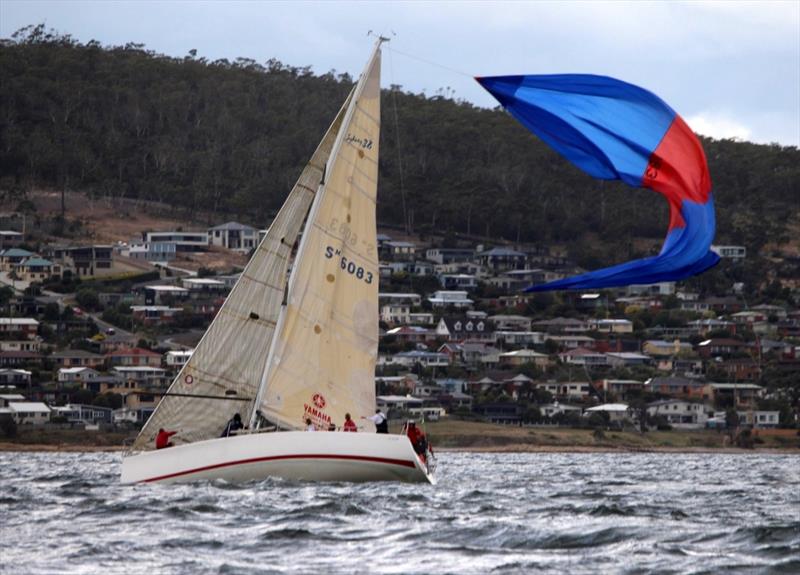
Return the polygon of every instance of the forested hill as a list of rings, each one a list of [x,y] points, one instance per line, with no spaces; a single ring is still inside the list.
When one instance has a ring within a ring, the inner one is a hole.
[[[271,60],[263,64],[247,59],[208,61],[191,54],[182,60],[155,54],[136,44],[105,48],[94,41],[84,44],[36,26],[21,31],[0,46],[0,184],[4,207],[33,187],[76,190],[100,196],[137,197],[167,202],[189,212],[200,208],[262,226],[279,206],[353,84],[353,78],[333,71],[317,77],[308,70]],[[574,247],[576,256],[599,233],[610,251],[584,250],[598,260],[587,265],[621,260],[619,249],[631,250],[631,237],[662,239],[667,226],[666,203],[650,192],[592,180],[558,157],[502,111],[478,109],[466,103],[404,92],[398,85],[384,91],[379,198],[379,221],[410,226],[416,232],[447,231],[533,242],[561,242]],[[713,178],[718,217],[718,243],[746,244],[751,250],[789,234],[786,221],[798,218],[800,152],[795,148],[703,139]]]

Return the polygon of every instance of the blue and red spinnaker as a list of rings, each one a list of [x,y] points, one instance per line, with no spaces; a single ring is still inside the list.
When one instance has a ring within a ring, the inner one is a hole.
[[[518,121],[579,168],[595,178],[622,181],[633,187],[649,188],[663,195],[669,203],[670,217],[668,232],[660,253],[656,256],[636,260],[527,288],[528,292],[562,289],[589,289],[680,280],[703,272],[716,264],[720,259],[710,248],[715,232],[715,216],[707,162],[700,142],[680,116],[658,97],[647,90],[609,77],[571,74],[484,77],[477,79]]]

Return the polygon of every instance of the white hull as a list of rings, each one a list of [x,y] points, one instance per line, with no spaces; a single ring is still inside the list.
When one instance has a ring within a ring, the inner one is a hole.
[[[262,479],[272,477],[310,481],[343,481],[354,482],[377,481],[434,482],[433,478],[414,451],[408,438],[402,435],[363,433],[286,431],[243,435],[210,440],[125,456],[122,462],[121,483],[159,482],[166,483],[221,479],[234,482]]]

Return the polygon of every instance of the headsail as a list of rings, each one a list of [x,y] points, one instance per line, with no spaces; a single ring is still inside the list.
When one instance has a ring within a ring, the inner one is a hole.
[[[360,78],[326,169],[326,179],[312,206],[290,279],[288,301],[281,318],[264,378],[264,387],[260,397],[260,409],[269,420],[288,428],[300,428],[307,417],[323,427],[331,422],[341,425],[347,411],[355,418],[372,412],[375,404],[374,373],[378,341],[378,260],[376,242],[376,206],[380,117],[380,41]]]
[[[284,295],[291,252],[321,182],[327,162],[353,95],[352,90],[347,99],[292,190],[245,269],[189,360],[180,372],[135,441],[133,448],[139,450],[152,448],[154,438],[159,428],[180,429],[179,439],[189,442],[218,437],[228,419],[237,411],[246,419],[250,413],[261,382],[266,359],[273,337]],[[220,397],[215,399],[191,395]],[[250,399],[246,403],[236,399]]]
[[[649,188],[660,193],[667,199],[670,209],[669,230],[661,251],[658,255],[531,287],[527,291],[562,289],[588,289],[679,280],[702,272],[716,264],[720,258],[709,249],[715,233],[715,218],[710,178],[704,152],[699,141],[679,115],[657,96],[639,87],[608,77],[588,75],[478,77],[479,82],[519,121],[567,159],[591,176],[602,179],[620,179],[630,186]]]

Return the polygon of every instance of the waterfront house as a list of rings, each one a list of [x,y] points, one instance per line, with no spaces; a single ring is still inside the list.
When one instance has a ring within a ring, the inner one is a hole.
[[[631,410],[627,404],[619,403],[613,403],[609,404],[604,404],[589,408],[584,411],[584,416],[589,416],[594,413],[605,413],[608,415],[610,423],[620,423],[628,421],[632,418]]]
[[[222,247],[233,251],[248,252],[257,246],[258,238],[258,231],[256,228],[236,222],[227,222],[227,223],[212,227],[208,229],[208,242],[210,245]]]
[[[708,418],[705,411],[704,405],[700,403],[677,399],[670,399],[653,402],[647,405],[647,412],[650,416],[657,417],[659,416],[664,417],[669,424],[678,429],[700,429],[705,427]]]
[[[17,425],[42,425],[49,422],[51,413],[51,409],[45,404],[41,402],[15,401],[9,403],[7,407],[12,417]]]

